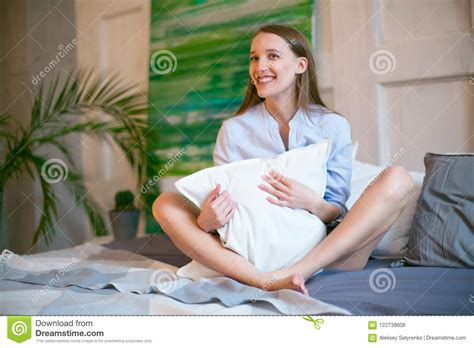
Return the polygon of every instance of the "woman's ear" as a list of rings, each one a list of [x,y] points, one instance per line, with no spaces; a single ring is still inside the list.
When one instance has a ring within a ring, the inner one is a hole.
[[[308,62],[307,58],[303,57],[298,57],[298,64],[296,74],[301,74],[305,72],[307,68]]]

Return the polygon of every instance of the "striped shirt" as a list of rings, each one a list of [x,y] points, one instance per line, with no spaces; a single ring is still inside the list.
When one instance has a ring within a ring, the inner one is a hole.
[[[332,139],[332,148],[327,163],[327,182],[324,200],[340,208],[342,213],[339,218],[344,217],[348,211],[346,204],[350,194],[352,167],[352,148],[350,123],[343,117],[318,105],[312,105],[309,118],[301,107],[289,122],[288,150],[310,145],[325,139]],[[246,159],[259,158],[273,158],[286,151],[284,144],[279,132],[279,124],[267,110],[262,101],[247,110],[243,115],[235,116],[224,121],[218,133],[213,155],[215,165],[220,165]]]

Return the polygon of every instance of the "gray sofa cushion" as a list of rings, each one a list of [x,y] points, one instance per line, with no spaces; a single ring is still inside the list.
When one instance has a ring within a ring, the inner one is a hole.
[[[414,219],[411,228],[407,254],[405,258],[408,263],[415,265],[450,267],[474,267],[474,154],[439,154],[427,153],[424,158],[426,172]]]

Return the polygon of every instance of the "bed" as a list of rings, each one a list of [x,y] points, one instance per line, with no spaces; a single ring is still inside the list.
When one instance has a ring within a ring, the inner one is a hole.
[[[370,259],[364,270],[355,272],[335,271],[324,271],[307,281],[308,290],[311,297],[343,308],[356,315],[474,315],[474,269],[426,267],[409,267],[399,260],[382,260]],[[166,236],[158,235],[147,239],[137,239],[132,242],[113,242],[105,246],[114,249],[124,249],[139,253],[147,257],[160,260],[178,267],[187,264],[190,260],[186,255],[182,254]],[[396,278],[383,277],[379,279],[379,286],[373,285],[374,291],[370,286],[370,276],[375,271],[389,269]]]
[[[309,298],[292,290],[269,292],[246,286],[231,279],[222,277],[207,281],[196,282],[186,279],[177,279],[173,273],[178,268],[188,263],[190,259],[181,253],[165,235],[154,235],[127,241],[115,241],[101,246],[86,244],[73,248],[27,256],[21,256],[3,252],[0,273],[0,314],[49,315],[98,315],[137,314],[170,315],[296,315],[309,314],[332,315],[472,315],[474,311],[474,270],[457,268],[408,267],[398,260],[370,260],[364,270],[353,272],[326,270],[308,280]]]

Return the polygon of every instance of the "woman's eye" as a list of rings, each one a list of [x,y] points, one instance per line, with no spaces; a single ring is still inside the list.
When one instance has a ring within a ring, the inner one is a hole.
[[[276,59],[281,58],[276,54],[271,54],[268,56],[272,59]]]
[[[257,57],[250,57],[250,61],[254,61],[258,59]]]

